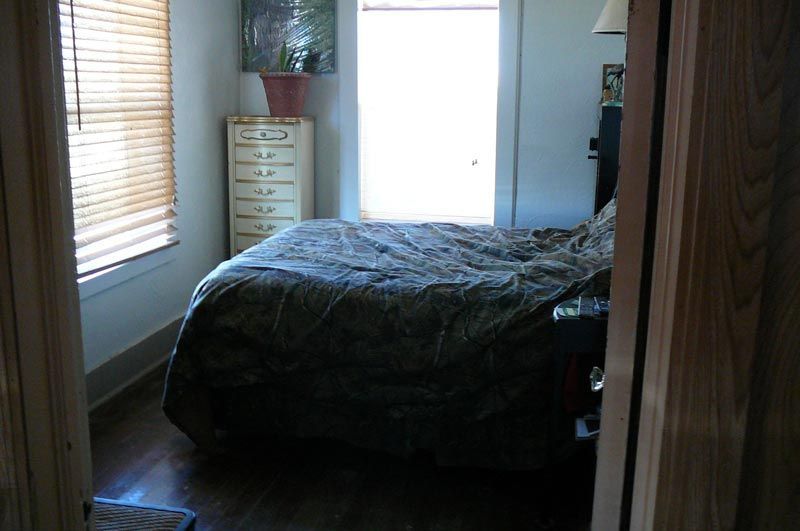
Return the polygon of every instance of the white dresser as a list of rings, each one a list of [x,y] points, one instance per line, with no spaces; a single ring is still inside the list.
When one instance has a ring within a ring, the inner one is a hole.
[[[303,220],[314,217],[314,120],[309,117],[292,118],[252,117],[227,117],[228,136],[230,239],[230,251],[232,256],[258,243],[268,237]]]

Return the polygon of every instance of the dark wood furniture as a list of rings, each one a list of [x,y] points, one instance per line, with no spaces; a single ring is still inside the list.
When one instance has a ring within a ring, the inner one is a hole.
[[[616,192],[619,163],[620,135],[621,131],[622,107],[621,102],[606,102],[601,105],[601,114],[598,137],[590,139],[589,151],[596,151],[598,155],[589,155],[589,159],[597,159],[597,169],[594,213],[599,212],[614,196]]]
[[[579,317],[580,297],[560,303],[554,310],[553,314],[556,330],[556,344],[553,361],[554,372],[553,405],[553,426],[559,426],[566,415],[574,418],[593,411],[599,405],[601,393],[592,393],[589,376],[593,367],[603,368],[604,364],[607,328],[608,320],[606,315],[587,317]]]

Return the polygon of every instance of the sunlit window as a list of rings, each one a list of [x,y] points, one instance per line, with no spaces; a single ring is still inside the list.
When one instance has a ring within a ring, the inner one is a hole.
[[[479,2],[366,2],[359,20],[359,99],[361,119],[361,219],[493,223],[494,201],[496,120],[498,77],[498,13],[496,0]]]

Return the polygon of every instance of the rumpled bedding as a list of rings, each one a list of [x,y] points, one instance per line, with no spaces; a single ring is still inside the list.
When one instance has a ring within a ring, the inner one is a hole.
[[[563,428],[550,425],[553,385],[551,371],[554,342],[552,311],[556,304],[579,295],[609,295],[616,204],[614,200],[596,216],[572,229],[519,229],[432,223],[414,224],[315,220],[303,222],[220,264],[196,288],[169,365],[163,402],[165,414],[200,447],[217,448],[216,429],[307,438],[333,438],[362,447],[408,456],[419,450],[432,452],[439,464],[509,469],[534,469],[546,465],[553,455],[552,447],[569,439]]]

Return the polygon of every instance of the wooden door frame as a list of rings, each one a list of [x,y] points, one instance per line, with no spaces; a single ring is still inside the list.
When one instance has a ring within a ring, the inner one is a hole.
[[[68,168],[62,70],[60,60],[58,4],[56,0],[4,0],[0,5],[0,73],[0,98],[4,103],[0,132],[0,349],[0,525],[2,529],[91,529],[91,469],[79,307],[74,252],[72,210]]]
[[[604,392],[593,507],[592,528],[601,531],[628,527],[630,502],[635,464],[634,453],[638,423],[638,409],[647,332],[655,221],[660,173],[664,97],[671,0],[630,0],[627,39],[625,92],[620,149],[620,169],[618,181],[618,203],[614,266],[612,274],[612,311],[610,316],[605,367],[606,382]]]
[[[2,490],[0,525],[22,529],[78,529],[91,527],[91,471],[71,214],[56,0],[8,0],[0,4],[0,19],[4,22],[0,39],[0,97],[9,104],[0,123],[0,286],[3,295],[0,301],[0,430],[9,436],[0,438],[0,486]],[[649,529],[675,520],[670,514],[675,505],[686,504],[674,494],[699,474],[715,474],[712,465],[688,475],[672,475],[669,482],[659,473],[663,464],[675,465],[673,450],[692,436],[675,425],[676,416],[695,390],[682,387],[681,358],[699,345],[686,342],[715,339],[687,335],[692,329],[686,313],[700,311],[698,292],[690,274],[704,243],[696,221],[706,195],[699,194],[702,178],[717,163],[706,156],[704,128],[727,117],[708,113],[711,54],[712,0],[677,0],[673,1],[665,123],[653,276],[649,310],[646,358],[631,517],[632,529]],[[636,242],[646,241],[647,195],[652,188],[637,179],[637,171],[648,172],[652,161],[652,123],[655,85],[642,66],[656,58],[653,37],[657,30],[654,2],[631,0],[627,87],[622,146],[614,303],[609,329],[609,370],[598,462],[597,493],[593,523],[594,529],[617,529],[627,509],[619,477],[625,468],[635,352],[641,316],[644,256]],[[735,489],[713,507],[717,516],[736,506]],[[743,430],[739,420],[724,427],[735,434]],[[744,444],[743,435],[733,450],[740,459]],[[762,236],[767,229],[761,221],[752,228]],[[764,153],[747,152],[747,157],[763,159]],[[716,522],[727,528],[730,515]],[[651,144],[643,151],[641,139],[651,139]],[[763,263],[753,268],[763,273]]]

